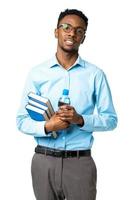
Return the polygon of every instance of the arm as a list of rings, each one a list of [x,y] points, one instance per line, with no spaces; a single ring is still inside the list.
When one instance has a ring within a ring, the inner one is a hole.
[[[116,127],[117,123],[117,118],[115,110],[113,104],[110,89],[106,78],[103,72],[101,71],[98,72],[95,78],[95,94],[94,103],[96,107],[97,112],[95,115],[94,113],[90,114],[83,115],[79,115],[73,107],[68,105],[63,106],[59,109],[58,113],[61,119],[61,120],[68,121],[71,123],[76,124],[80,126],[80,129],[91,132],[98,131],[105,131],[112,130]]]
[[[70,123],[61,121],[57,115],[56,114],[52,116],[50,120],[46,122],[47,121],[36,121],[30,118],[30,117],[25,108],[26,104],[28,103],[28,99],[27,94],[32,91],[33,92],[39,94],[40,94],[39,89],[40,87],[39,82],[37,79],[39,76],[35,70],[34,72],[34,67],[31,72],[29,74],[27,78],[23,93],[19,110],[18,111],[16,121],[17,119],[17,126],[20,131],[27,134],[31,135],[35,137],[47,137],[51,136],[51,132],[54,131],[56,131],[67,128],[70,125],[68,124]]]
[[[117,117],[113,104],[112,97],[108,82],[104,73],[100,70],[96,75],[95,80],[95,93],[94,97],[95,97],[96,114],[94,113],[93,113],[89,115],[82,115],[82,116],[84,120],[84,126],[80,128],[82,129],[90,132],[99,131],[106,131],[113,130],[117,125]]]
[[[16,120],[18,129],[22,132],[36,137],[42,137],[46,136],[44,128],[44,126],[46,122],[44,121],[36,121],[31,119],[25,108],[26,104],[28,103],[28,99],[27,94],[32,91],[38,94],[39,94],[39,85],[37,84],[38,82],[36,80],[36,73],[33,68],[29,74],[28,75],[24,88],[23,92],[19,109],[17,113],[17,115]]]

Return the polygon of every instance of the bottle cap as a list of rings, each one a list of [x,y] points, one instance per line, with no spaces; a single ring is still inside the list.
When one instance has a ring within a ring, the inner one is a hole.
[[[63,91],[63,95],[69,95],[69,90],[68,89],[64,89]]]

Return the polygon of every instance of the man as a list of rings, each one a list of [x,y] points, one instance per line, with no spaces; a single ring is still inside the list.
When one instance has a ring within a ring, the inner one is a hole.
[[[37,143],[36,152],[33,157],[32,162],[32,177],[34,192],[37,200],[61,200],[65,199],[70,200],[96,200],[96,179],[97,177],[95,164],[91,155],[91,148],[94,140],[92,133],[95,131],[106,131],[113,130],[117,125],[117,118],[113,104],[109,86],[105,75],[103,71],[94,65],[89,63],[81,58],[78,53],[79,47],[84,41],[88,23],[87,17],[80,11],[73,9],[67,9],[59,15],[57,26],[55,30],[55,36],[58,42],[56,55],[48,61],[36,67],[31,70],[27,79],[20,108],[17,117],[17,125],[20,131],[30,135],[34,136]],[[32,120],[25,109],[28,99],[27,94],[31,91],[42,96],[46,96],[50,99],[55,111],[56,111],[49,121],[39,122]],[[64,88],[69,89],[69,96],[71,100],[71,105],[64,105],[58,108],[58,101]],[[52,137],[52,131],[56,131],[58,135],[56,139]],[[93,112],[96,107],[97,112]]]

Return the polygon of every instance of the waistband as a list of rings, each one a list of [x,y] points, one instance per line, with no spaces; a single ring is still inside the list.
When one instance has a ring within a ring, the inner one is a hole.
[[[49,156],[58,157],[66,158],[71,157],[78,157],[87,156],[91,156],[91,150],[79,150],[75,151],[69,150],[71,151],[67,150],[60,150],[46,147],[38,145],[37,146],[35,149],[36,154],[37,153],[44,154]]]

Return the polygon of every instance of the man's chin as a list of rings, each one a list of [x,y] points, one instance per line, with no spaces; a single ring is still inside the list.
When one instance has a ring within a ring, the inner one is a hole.
[[[62,50],[67,53],[74,53],[78,52],[78,49],[70,48],[66,48],[62,47]]]

